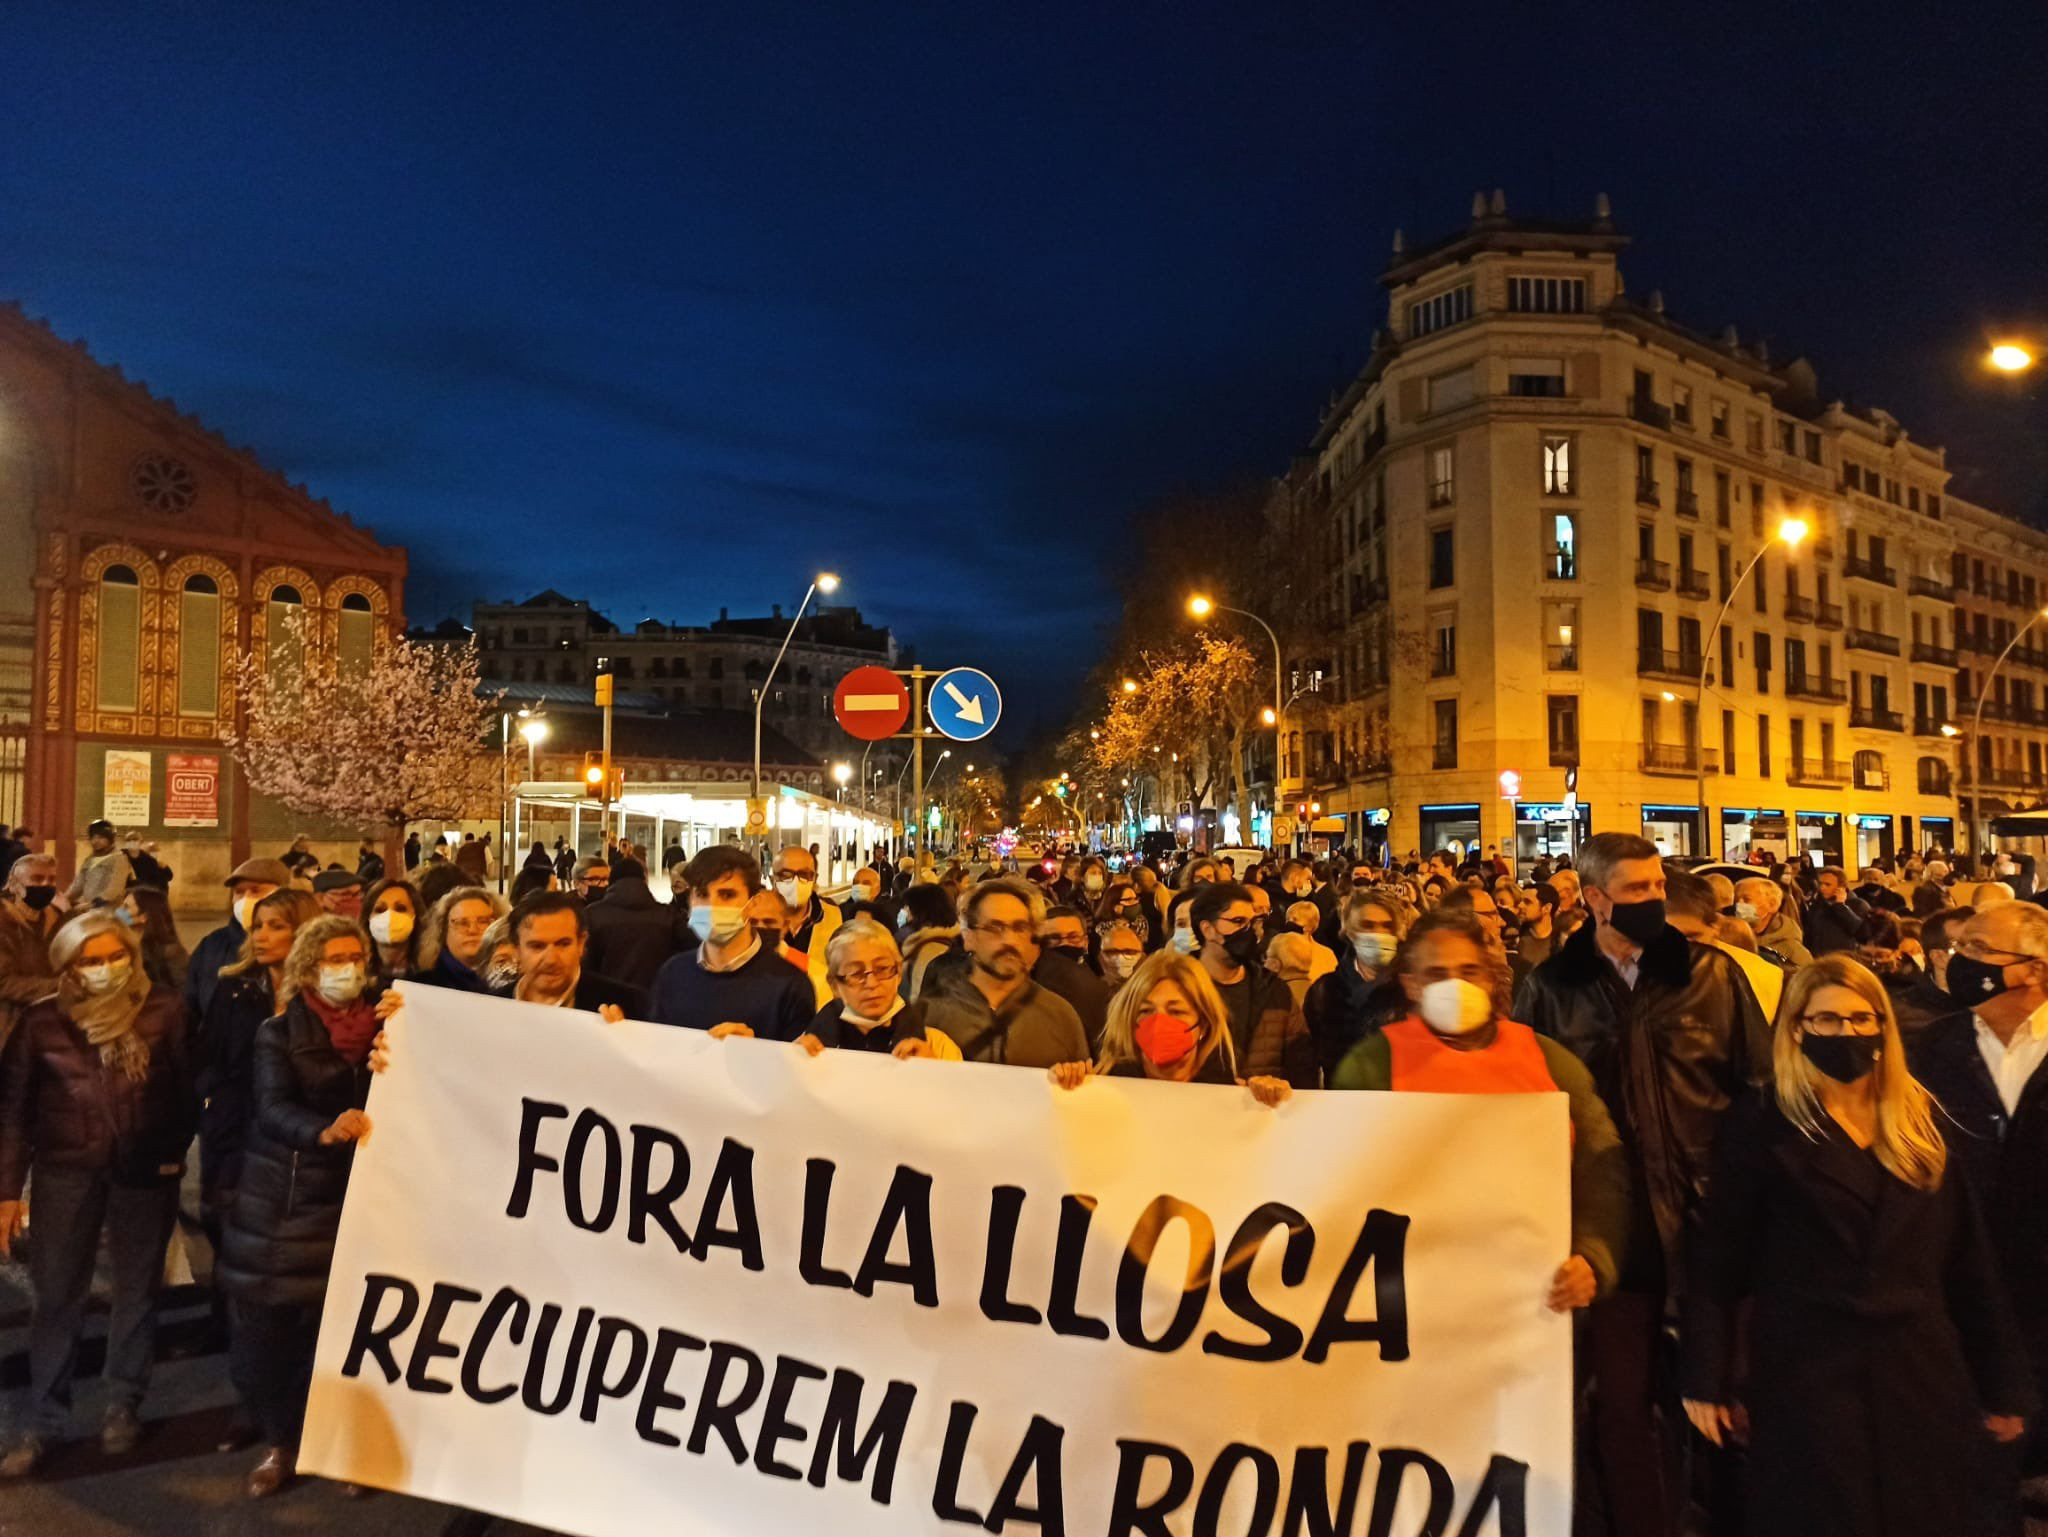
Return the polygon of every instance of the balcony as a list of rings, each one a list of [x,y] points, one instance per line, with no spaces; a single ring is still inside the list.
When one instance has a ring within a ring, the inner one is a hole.
[[[1668,430],[1673,422],[1670,409],[1648,396],[1637,394],[1630,397],[1627,414],[1634,420],[1653,427]]]
[[[1640,769],[1649,774],[1692,776],[1717,772],[1718,754],[1711,750],[1702,750],[1692,745],[1647,743],[1640,748]]]
[[[1956,593],[1955,584],[1950,580],[1916,575],[1908,579],[1908,590],[1911,595],[1930,598],[1946,602],[1954,601]]]
[[[1815,560],[1822,563],[1832,563],[1835,555],[1835,547],[1831,539],[1823,537],[1816,540],[1811,548]]]
[[[1544,577],[1548,580],[1576,580],[1576,556],[1573,550],[1555,550],[1545,558]]]
[[[1677,585],[1678,593],[1683,597],[1695,599],[1708,599],[1711,595],[1711,587],[1707,573],[1694,569],[1687,569],[1680,572]]]
[[[1547,670],[1555,672],[1576,672],[1580,670],[1579,653],[1576,645],[1553,644],[1546,647],[1546,662]]]
[[[1944,728],[1951,724],[1946,719],[1916,714],[1914,717],[1913,734],[1922,737],[1938,738],[1944,736]]]
[[[1658,647],[1640,646],[1638,656],[1638,672],[1640,676],[1670,678],[1688,682],[1697,682],[1703,658],[1696,652],[1666,650]]]
[[[1815,623],[1822,628],[1841,630],[1844,626],[1844,614],[1842,605],[1817,601],[1815,608]]]
[[[1638,478],[1636,485],[1636,499],[1641,504],[1654,507],[1660,505],[1659,484],[1653,479]]]
[[[1944,667],[1953,667],[1957,665],[1957,653],[1955,649],[1923,641],[1916,641],[1912,643],[1910,659],[1914,662]]]
[[[1789,762],[1787,770],[1787,784],[1802,787],[1844,787],[1849,779],[1848,766],[1838,761],[1795,758]]]
[[[1860,629],[1849,629],[1843,642],[1847,649],[1867,651],[1889,656],[1898,656],[1901,651],[1901,644],[1897,637]]]
[[[1783,615],[1788,621],[1805,623],[1812,622],[1815,617],[1815,606],[1813,600],[1804,596],[1788,593],[1783,600]]]
[[[1671,567],[1668,562],[1644,558],[1637,561],[1636,568],[1636,584],[1641,588],[1657,591],[1669,591],[1671,587]]]
[[[1853,728],[1901,732],[1904,728],[1903,718],[1899,712],[1870,705],[1851,705],[1850,723]]]
[[[1784,686],[1785,697],[1828,703],[1842,703],[1848,698],[1846,684],[1833,677],[1788,673]]]
[[[1681,487],[1675,494],[1675,512],[1682,517],[1697,520],[1700,514],[1700,509],[1697,493],[1689,488]]]
[[[1851,557],[1843,562],[1843,572],[1845,577],[1864,580],[1889,587],[1897,587],[1897,569],[1879,563],[1867,557]]]

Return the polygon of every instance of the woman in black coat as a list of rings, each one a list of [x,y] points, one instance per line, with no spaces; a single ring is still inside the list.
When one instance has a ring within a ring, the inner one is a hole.
[[[1909,1074],[1884,987],[1857,961],[1835,953],[1799,969],[1784,992],[1774,1040],[1774,1087],[1728,1114],[1717,1143],[1715,1172],[1692,1262],[1685,1334],[1685,1409],[1697,1428],[1714,1444],[1749,1419],[1748,1537],[1971,1537],[2015,1528],[2010,1481],[2001,1486],[1993,1444],[2017,1441],[2035,1404],[2030,1372],[1968,1185],[1951,1171],[1930,1096]],[[1730,1322],[1743,1299],[1753,1300],[1748,1382],[1737,1389]]]
[[[268,1444],[264,1457],[249,1475],[245,1490],[253,1499],[276,1491],[293,1472],[331,1259],[356,1142],[367,1135],[368,1052],[377,1027],[367,983],[369,941],[354,919],[333,915],[316,919],[299,930],[280,985],[283,1013],[260,1026],[255,1043],[255,1113],[243,1157],[242,1175],[220,1257],[219,1274],[233,1313],[231,1371]]]

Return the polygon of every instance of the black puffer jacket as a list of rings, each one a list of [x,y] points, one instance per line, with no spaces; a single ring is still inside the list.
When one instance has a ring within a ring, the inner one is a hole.
[[[254,1054],[255,1111],[243,1154],[241,1176],[220,1259],[221,1282],[232,1296],[266,1305],[316,1304],[323,1298],[355,1143],[321,1146],[320,1135],[344,1110],[364,1107],[370,1080],[368,1066],[352,1067],[334,1047],[325,1026],[302,997],[293,997],[282,1016],[265,1022],[257,1032]]]
[[[221,978],[212,995],[198,1037],[200,1115],[199,1134],[203,1201],[209,1214],[231,1210],[248,1129],[254,1113],[254,1040],[260,1025],[277,1012],[266,970],[257,968],[248,973]]]
[[[1641,952],[1636,986],[1629,990],[1596,942],[1597,924],[1588,922],[1575,931],[1555,955],[1528,974],[1515,1000],[1512,1017],[1561,1042],[1586,1064],[1629,1149],[1635,1200],[1623,1287],[1677,1293],[1683,1287],[1685,1247],[1710,1183],[1714,1140],[1726,1112],[1747,1086],[1768,1081],[1771,1063],[1769,1029],[1754,996],[1730,956],[1667,927]]]
[[[1346,1054],[1370,1033],[1405,1015],[1410,1007],[1404,991],[1390,973],[1369,981],[1350,957],[1347,944],[1336,970],[1312,982],[1304,999],[1304,1018],[1315,1045],[1324,1083],[1329,1083]]]

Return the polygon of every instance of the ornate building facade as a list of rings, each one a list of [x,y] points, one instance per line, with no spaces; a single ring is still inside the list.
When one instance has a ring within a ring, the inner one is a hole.
[[[316,828],[244,787],[222,738],[236,719],[233,662],[246,651],[273,658],[292,642],[291,614],[304,615],[313,643],[364,661],[401,623],[406,557],[148,390],[11,306],[0,307],[0,581],[0,818],[29,826],[70,872],[88,822],[102,817],[157,842],[180,907],[217,906],[219,878],[249,853],[277,853],[301,830],[341,839],[347,830]]]

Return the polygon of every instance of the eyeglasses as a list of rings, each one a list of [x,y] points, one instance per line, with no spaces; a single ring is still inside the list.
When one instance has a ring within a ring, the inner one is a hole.
[[[1990,962],[1997,960],[2003,965],[2012,965],[2030,962],[2039,958],[2016,952],[1992,947],[1977,939],[1965,938],[1955,946],[1955,952],[1975,960]]]
[[[491,915],[480,918],[451,918],[448,922],[448,927],[459,932],[470,933],[481,933],[489,929],[495,920]]]
[[[1823,1011],[1803,1015],[1803,1022],[1816,1033],[1829,1034],[1874,1035],[1880,1033],[1880,1017],[1873,1011],[1859,1011],[1845,1014]]]
[[[901,976],[901,964],[884,964],[868,968],[856,968],[843,971],[838,974],[838,980],[847,985],[857,987],[872,981],[895,983]]]

